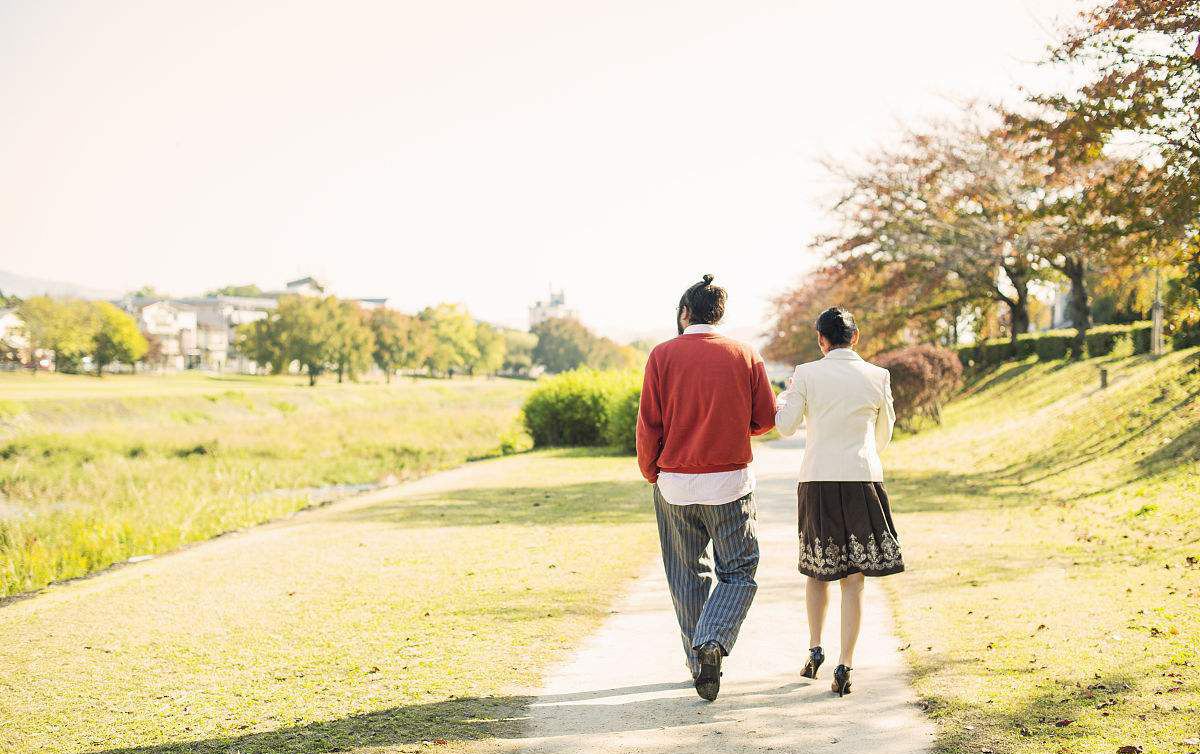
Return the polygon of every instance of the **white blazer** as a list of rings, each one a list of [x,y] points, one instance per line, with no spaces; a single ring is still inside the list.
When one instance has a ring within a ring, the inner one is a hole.
[[[848,347],[830,350],[824,359],[796,366],[790,387],[777,397],[776,428],[784,437],[794,435],[803,420],[806,425],[806,442],[799,481],[883,481],[883,470],[879,454],[890,442],[895,421],[889,371],[867,362]]]

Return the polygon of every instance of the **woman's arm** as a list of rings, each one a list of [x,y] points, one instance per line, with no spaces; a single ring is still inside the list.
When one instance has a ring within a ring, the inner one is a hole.
[[[776,399],[775,429],[783,436],[788,437],[794,435],[801,424],[806,408],[806,387],[798,366],[793,375],[789,380],[788,386]]]
[[[877,451],[882,452],[891,441],[896,417],[890,383],[890,373],[885,370],[883,386],[883,404],[880,409],[875,428],[876,445]]]

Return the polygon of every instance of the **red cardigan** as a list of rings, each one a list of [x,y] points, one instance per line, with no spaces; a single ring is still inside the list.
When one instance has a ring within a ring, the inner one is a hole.
[[[655,483],[660,471],[683,473],[707,473],[745,468],[752,459],[750,437],[768,432],[774,426],[775,402],[762,359],[748,346],[715,333],[685,334],[657,346],[650,354],[645,372],[636,433],[638,461],[644,478]]]

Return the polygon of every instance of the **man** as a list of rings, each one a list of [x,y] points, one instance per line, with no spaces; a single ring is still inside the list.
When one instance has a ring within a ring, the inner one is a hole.
[[[713,283],[711,274],[685,291],[677,309],[679,337],[656,346],[648,358],[641,397],[637,428],[637,454],[642,473],[654,485],[654,499],[666,575],[681,630],[684,649],[698,695],[711,702],[719,692],[722,660],[731,650],[756,591],[755,573],[759,559],[750,436],[767,432],[774,426],[775,402],[762,360],[751,347],[717,334],[715,326],[723,319],[727,292]],[[704,556],[711,541],[717,586],[710,591],[713,563]]]

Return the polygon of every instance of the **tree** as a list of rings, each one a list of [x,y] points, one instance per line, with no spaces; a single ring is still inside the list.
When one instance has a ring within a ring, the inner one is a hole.
[[[275,328],[276,332],[272,335],[281,345],[283,363],[298,362],[308,375],[310,386],[315,385],[318,377],[327,369],[333,360],[332,345],[335,341],[337,324],[334,314],[334,304],[329,299],[311,296],[287,295],[280,297],[278,306],[268,321],[267,329]]]
[[[45,296],[36,296],[23,301],[18,308],[18,314],[24,323],[36,371],[37,365],[36,351],[53,351],[55,360],[55,369],[66,372],[75,371],[82,359],[92,351],[98,323],[96,309],[88,302],[76,299],[55,299]]]
[[[644,366],[646,358],[637,350],[629,346],[619,344],[607,337],[594,337],[589,348],[586,362],[591,368],[599,370],[624,369],[634,369]]]
[[[481,322],[477,324],[475,344],[478,355],[470,368],[472,374],[478,371],[488,375],[493,375],[500,371],[505,362],[506,352],[506,340],[504,335],[501,331],[489,324]]]
[[[329,360],[336,371],[339,384],[345,377],[355,381],[359,373],[367,369],[372,361],[372,356],[375,346],[374,336],[367,322],[367,316],[358,303],[352,301],[340,300],[332,296],[322,299],[322,307],[332,324],[330,340],[327,344]]]
[[[569,371],[586,363],[595,337],[582,323],[573,318],[555,317],[544,320],[531,328],[531,332],[537,337],[538,341],[532,355],[534,363],[543,365],[548,371],[555,373]]]
[[[108,302],[95,302],[97,328],[93,337],[92,355],[97,376],[101,376],[104,367],[112,363],[127,363],[131,365],[140,360],[148,351],[148,343],[139,330],[136,321],[128,314]]]
[[[505,359],[501,369],[511,374],[525,375],[529,373],[534,363],[533,354],[538,342],[538,338],[535,334],[506,328],[502,333],[505,340]]]
[[[243,285],[227,285],[205,292],[205,297],[216,297],[220,296],[239,297],[259,297],[263,295],[262,291],[256,284],[245,284]]]
[[[440,304],[435,307],[426,307],[417,317],[428,327],[431,334],[431,346],[424,362],[433,374],[452,376],[455,370],[466,371],[479,357],[476,341],[477,323],[463,307],[453,304]]]
[[[283,374],[291,360],[288,356],[286,346],[282,339],[283,334],[277,323],[277,315],[273,313],[267,317],[238,326],[235,331],[235,347],[239,353],[255,362],[258,366],[268,366],[272,374]]]
[[[166,294],[161,292],[151,285],[147,284],[142,286],[138,289],[129,293],[129,296],[136,298],[151,299],[160,299],[170,297]]]

